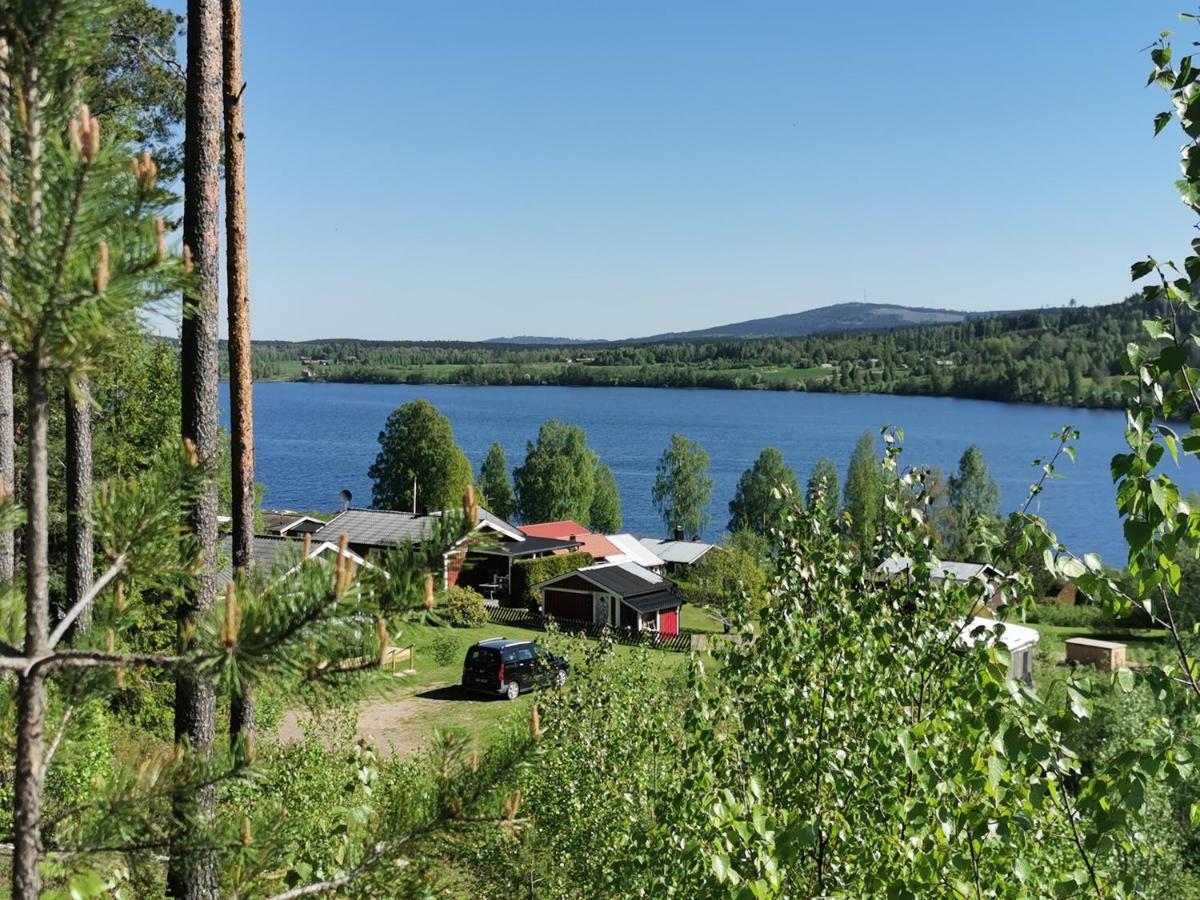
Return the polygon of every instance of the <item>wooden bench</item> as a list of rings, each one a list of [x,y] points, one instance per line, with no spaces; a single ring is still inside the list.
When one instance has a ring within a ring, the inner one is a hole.
[[[1082,637],[1066,639],[1066,661],[1070,663],[1091,665],[1102,671],[1112,673],[1126,666],[1126,645],[1121,643]]]

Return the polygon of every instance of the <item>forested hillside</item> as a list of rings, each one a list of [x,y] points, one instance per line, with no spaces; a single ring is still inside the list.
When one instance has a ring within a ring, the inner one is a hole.
[[[1145,337],[1140,321],[1150,313],[1137,296],[1113,305],[1025,312],[948,324],[770,339],[733,339],[563,346],[524,346],[472,343],[388,342],[344,339],[306,342],[256,342],[254,354],[257,377],[350,382],[434,383],[695,387],[940,395],[1006,401],[1116,408],[1122,403],[1117,380],[1126,343]]]

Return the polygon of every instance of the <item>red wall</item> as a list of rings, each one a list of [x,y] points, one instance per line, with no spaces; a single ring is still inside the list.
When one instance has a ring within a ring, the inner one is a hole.
[[[457,586],[462,568],[464,563],[465,553],[461,552],[457,552],[448,556],[446,572],[447,578],[447,588],[453,587]]]
[[[591,623],[593,618],[592,596],[588,594],[573,593],[557,590],[551,586],[544,590],[544,610],[547,614],[565,619]]]
[[[674,635],[679,633],[678,623],[679,609],[661,611],[659,622],[659,632],[666,635]]]

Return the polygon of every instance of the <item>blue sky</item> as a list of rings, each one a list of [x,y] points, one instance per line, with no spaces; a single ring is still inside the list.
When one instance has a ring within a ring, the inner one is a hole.
[[[613,338],[700,327],[853,300],[974,309],[1113,302],[1128,292],[1128,264],[1142,254],[1181,255],[1193,221],[1172,190],[1180,138],[1169,132],[1152,141],[1151,119],[1166,97],[1144,84],[1149,63],[1142,49],[1163,29],[1178,29],[1185,44],[1197,37],[1176,19],[1183,1],[825,3],[795,2],[406,2],[251,0],[245,4],[252,321],[257,338],[479,339],[515,333]]]

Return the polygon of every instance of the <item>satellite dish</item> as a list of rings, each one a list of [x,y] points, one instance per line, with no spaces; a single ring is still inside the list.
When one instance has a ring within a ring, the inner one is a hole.
[[[352,495],[351,491],[347,489],[343,489],[340,493],[340,497],[343,505],[343,511],[349,508],[352,499]]]

